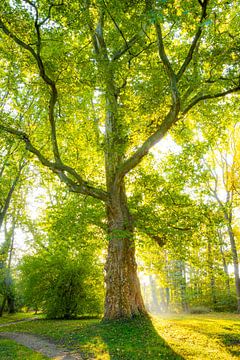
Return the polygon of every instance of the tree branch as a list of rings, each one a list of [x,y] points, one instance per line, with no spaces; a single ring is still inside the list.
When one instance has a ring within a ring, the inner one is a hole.
[[[113,54],[112,59],[110,60],[114,61],[120,59],[126,52],[130,50],[130,49],[138,40],[140,36],[140,34],[137,34],[133,36],[129,41],[125,41],[125,46],[124,46]],[[131,53],[130,55],[132,55]]]
[[[237,92],[240,90],[240,85],[237,86],[233,88],[217,93],[213,94],[199,95],[199,94],[194,97],[188,106],[184,109],[183,108],[182,114],[185,115],[190,110],[199,102],[203,100],[214,99],[226,96],[226,95]]]
[[[121,165],[116,174],[115,181],[115,186],[118,186],[121,181],[126,174],[140,163],[143,157],[148,154],[149,150],[158,142],[159,142],[178,119],[178,116],[180,108],[180,100],[176,80],[176,75],[173,70],[164,48],[162,33],[160,25],[156,22],[155,26],[158,42],[158,49],[160,58],[164,65],[167,74],[170,81],[170,86],[172,94],[172,104],[171,108],[160,126],[157,131],[150,136],[134,154]]]
[[[172,107],[160,126],[158,130],[148,138],[136,152],[121,165],[117,172],[115,181],[116,185],[119,184],[119,183],[126,174],[140,163],[143,157],[148,154],[149,150],[158,142],[159,142],[178,119],[177,117],[178,113],[179,110]]]
[[[170,110],[170,114],[173,109],[174,117],[176,118],[179,112],[180,108],[180,98],[177,86],[177,79],[176,75],[168,58],[165,51],[163,40],[162,32],[160,24],[157,21],[155,24],[156,36],[157,34],[158,48],[159,56],[164,66],[167,75],[169,79],[171,92],[172,100],[172,110]]]
[[[8,192],[6,199],[5,199],[3,208],[0,213],[0,229],[1,229],[3,222],[5,216],[9,208],[12,197],[12,196],[20,178],[20,177],[23,167],[27,164],[23,163],[21,164],[20,164],[18,172],[12,183],[12,184]]]
[[[209,0],[205,0],[203,1],[199,1],[200,4],[202,8],[202,12],[200,21],[198,25],[198,29],[194,37],[188,53],[180,69],[177,74],[177,81],[179,81],[186,70],[188,66],[192,59],[194,51],[195,50],[199,39],[200,39],[202,32],[203,28],[202,27],[203,20],[205,20],[207,16],[207,6],[209,2]]]
[[[0,129],[19,138],[21,140],[25,142],[26,148],[27,150],[37,156],[37,157],[44,166],[49,168],[53,172],[58,175],[61,180],[69,187],[70,191],[80,193],[84,195],[88,195],[108,203],[108,193],[101,189],[96,188],[91,185],[80,176],[74,169],[69,166],[62,163],[56,162],[52,162],[47,159],[31,142],[27,134],[23,132],[13,128],[0,124]],[[65,173],[73,177],[76,180],[74,181],[68,176]]]
[[[176,75],[166,54],[163,42],[163,39],[161,27],[159,23],[157,22],[155,23],[155,27],[158,43],[158,48],[159,56],[162,61],[165,68],[167,74],[171,82],[175,82],[176,80]]]
[[[14,42],[26,50],[31,53],[37,62],[39,73],[44,82],[49,86],[51,90],[51,94],[49,102],[49,120],[51,128],[51,133],[52,145],[55,161],[61,162],[57,139],[56,130],[54,111],[58,96],[58,94],[55,82],[46,74],[45,68],[40,54],[41,52],[41,41],[40,26],[38,23],[38,12],[37,7],[33,4],[36,12],[35,25],[37,36],[38,41],[37,42],[37,52],[29,45],[24,42],[9,30],[5,24],[4,24],[0,18],[0,26],[5,34],[14,40]]]

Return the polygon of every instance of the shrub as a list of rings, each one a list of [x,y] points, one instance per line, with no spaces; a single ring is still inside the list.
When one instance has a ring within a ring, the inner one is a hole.
[[[57,254],[47,254],[45,251],[38,254],[30,256],[28,255],[24,257],[21,267],[21,286],[24,296],[25,305],[36,310],[42,310],[46,313],[48,318],[72,318],[78,315],[91,314],[98,314],[102,312],[103,284],[100,267],[94,263],[91,257],[80,254],[77,256],[72,256],[69,254],[62,254],[58,252]]]

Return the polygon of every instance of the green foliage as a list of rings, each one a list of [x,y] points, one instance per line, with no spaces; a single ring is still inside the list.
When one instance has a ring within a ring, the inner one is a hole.
[[[21,266],[21,285],[24,293],[26,305],[34,309],[40,309],[44,311],[49,318],[69,318],[84,314],[95,313],[101,313],[102,309],[102,291],[101,286],[102,280],[97,266],[93,263],[93,259],[88,256],[81,255],[73,256],[65,253],[51,254],[43,250],[42,252],[31,256],[25,256]]]
[[[59,192],[55,199],[56,203],[55,206],[51,206],[38,223],[38,228],[42,230],[34,233],[34,245],[30,245],[35,248],[33,255],[27,255],[22,259],[20,267],[21,273],[21,280],[19,284],[20,291],[22,290],[24,294],[24,304],[34,309],[41,309],[51,318],[70,318],[78,315],[91,314],[98,314],[102,312],[103,288],[103,270],[101,250],[103,246],[99,240],[100,238],[95,225],[95,218],[98,213],[98,221],[100,221],[101,210],[92,201],[80,202],[74,197],[67,197],[64,201]],[[92,218],[94,225],[89,224],[90,216],[87,211],[91,212]],[[29,222],[29,229],[33,230],[34,224]]]

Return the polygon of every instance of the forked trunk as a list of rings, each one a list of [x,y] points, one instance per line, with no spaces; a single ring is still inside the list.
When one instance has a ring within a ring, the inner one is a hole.
[[[137,266],[135,258],[135,249],[133,237],[133,228],[130,215],[128,211],[126,203],[123,198],[118,201],[114,200],[114,205],[107,209],[109,228],[109,238],[108,255],[105,269],[106,273],[105,281],[106,283],[106,289],[105,310],[104,319],[106,320],[122,318],[130,318],[139,315],[147,314],[146,312],[141,293],[139,280],[137,274]]]

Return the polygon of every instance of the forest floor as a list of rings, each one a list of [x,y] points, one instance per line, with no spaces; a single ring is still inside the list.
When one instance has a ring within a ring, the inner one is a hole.
[[[211,360],[225,360],[240,359],[240,314],[212,313],[199,315],[164,315],[152,317],[151,321],[147,319],[137,319],[130,321],[119,321],[102,323],[99,319],[65,320],[48,320],[42,319],[26,322],[19,322],[2,327],[0,326],[0,332],[11,333],[13,340],[14,334],[34,335],[34,341],[46,341],[66,348],[71,352],[81,354],[82,359],[113,360],[156,360],[161,359],[176,360],[180,359]],[[17,344],[12,340],[0,338],[0,360],[41,360],[54,357],[46,357]],[[14,319],[6,317],[0,320],[0,324],[18,320],[16,315]],[[69,359],[63,355],[54,359]]]

